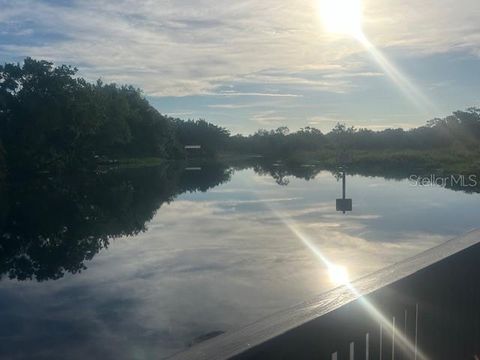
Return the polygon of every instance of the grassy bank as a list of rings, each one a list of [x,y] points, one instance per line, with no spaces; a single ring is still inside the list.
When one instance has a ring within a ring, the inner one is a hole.
[[[275,161],[281,161],[290,165],[295,165],[318,164],[327,167],[332,167],[344,163],[352,167],[365,167],[370,168],[376,166],[383,168],[392,168],[408,170],[416,170],[421,172],[434,171],[437,173],[460,174],[480,174],[480,152],[457,151],[450,149],[439,151],[428,150],[428,151],[415,150],[393,151],[368,151],[354,150],[348,152],[347,161],[342,160],[336,151],[327,149],[327,150],[316,152],[295,152],[290,154],[286,157],[270,156],[263,157]]]

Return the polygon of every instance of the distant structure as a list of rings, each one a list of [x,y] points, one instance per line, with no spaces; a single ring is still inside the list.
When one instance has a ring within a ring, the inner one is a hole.
[[[201,145],[185,145],[184,148],[187,154],[187,159],[193,159],[201,157],[202,153],[201,151],[202,149]],[[187,171],[201,171],[203,167],[199,166],[188,166],[184,169]]]
[[[191,144],[193,145],[185,145],[184,147],[186,154],[187,158],[191,158],[190,157],[194,158],[202,156],[202,146],[200,145],[195,145]]]
[[[342,172],[342,198],[338,199],[336,199],[336,211],[340,211],[344,214],[348,211],[352,211],[352,199],[350,199],[346,198],[346,174],[344,170]]]
[[[201,150],[201,145],[185,145],[184,148],[186,150]]]

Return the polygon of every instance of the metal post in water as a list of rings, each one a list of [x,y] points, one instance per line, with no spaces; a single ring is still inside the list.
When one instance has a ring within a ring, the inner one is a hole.
[[[351,342],[350,345],[350,360],[354,360],[355,356],[354,355],[354,342]]]

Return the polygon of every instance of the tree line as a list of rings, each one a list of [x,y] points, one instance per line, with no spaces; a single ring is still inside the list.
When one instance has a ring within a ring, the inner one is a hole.
[[[57,66],[50,62],[26,58],[22,64],[8,63],[0,66],[0,173],[2,168],[14,173],[18,171],[69,170],[93,166],[102,160],[124,158],[158,157],[168,159],[179,159],[188,155],[184,146],[191,143],[203,145],[199,155],[211,155],[218,151],[218,145],[224,143],[229,136],[228,131],[202,120],[183,121],[169,118],[159,113],[145,98],[140,90],[130,86],[119,86],[115,84],[105,84],[100,80],[93,84],[76,75],[77,69],[67,65]]]
[[[407,154],[412,151],[427,151],[460,154],[477,153],[480,140],[480,108],[473,108],[455,112],[446,118],[430,120],[423,126],[409,130],[391,129],[377,131],[338,124],[327,134],[315,128],[306,127],[292,133],[285,126],[274,130],[259,130],[250,136],[239,135],[231,136],[228,130],[203,120],[189,120],[185,121],[164,116],[151,106],[140,90],[130,86],[89,82],[77,75],[77,69],[66,65],[56,66],[51,62],[27,58],[21,63],[8,63],[0,66],[0,174],[28,171],[53,171],[76,170],[95,166],[100,162],[114,159],[151,157],[167,159],[183,159],[190,156],[213,157],[220,153],[241,154],[254,154],[281,159],[306,156],[332,157],[334,153],[350,151],[362,151],[377,155],[392,152]],[[187,150],[185,145],[200,145],[202,150]]]
[[[334,150],[338,151],[347,150],[381,151],[390,150],[396,151],[417,150],[421,151],[430,150],[453,150],[469,152],[478,150],[480,143],[480,108],[470,108],[464,111],[456,111],[451,115],[444,118],[437,118],[429,121],[423,126],[408,130],[391,128],[380,131],[375,131],[365,128],[348,127],[344,124],[338,124],[329,132],[325,134],[315,128],[307,127],[291,133],[287,127],[280,127],[275,130],[260,130],[252,135],[246,136],[239,135],[231,137],[231,150],[236,151],[246,151],[258,154],[269,155],[275,155],[280,158],[290,156],[296,152],[313,152],[325,150]]]

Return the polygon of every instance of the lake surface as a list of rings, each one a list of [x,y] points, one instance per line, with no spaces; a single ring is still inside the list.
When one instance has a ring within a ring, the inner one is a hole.
[[[346,197],[352,199],[353,209],[344,213],[336,210],[336,199],[342,197],[342,179],[329,171],[307,171],[308,167],[293,172],[274,164],[270,167],[235,168],[209,166],[187,170],[182,165],[174,169],[159,167],[127,169],[68,179],[49,178],[11,185],[3,192],[0,208],[0,274],[0,358],[77,359],[91,358],[114,359],[149,359],[166,357],[215,334],[230,331],[338,286],[323,260],[347,270],[349,279],[355,279],[405,259],[477,227],[480,210],[479,195],[435,186],[415,186],[408,180],[387,180],[382,177],[346,176]]]

